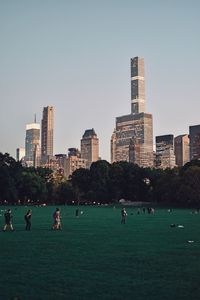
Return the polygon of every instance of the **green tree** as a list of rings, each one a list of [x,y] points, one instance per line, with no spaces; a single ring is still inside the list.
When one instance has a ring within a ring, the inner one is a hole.
[[[0,199],[1,203],[5,202],[6,201],[8,203],[13,203],[17,201],[18,195],[14,179],[12,177],[10,174],[9,169],[9,167],[5,166],[0,166]]]
[[[55,202],[58,204],[71,204],[74,200],[75,202],[75,193],[71,183],[67,181],[63,182],[61,182],[57,187],[55,193]]]
[[[22,169],[22,167],[20,163],[15,161],[8,153],[2,154],[4,153],[0,153],[0,200],[1,202],[6,200],[9,203],[13,203],[17,201],[18,195],[17,186],[19,176],[20,178],[20,173]]]
[[[122,162],[117,162],[112,164],[110,170],[110,181],[111,193],[112,199],[117,200],[121,198],[123,198],[132,201],[147,201],[148,187],[146,180],[146,176],[145,169],[141,168],[137,165],[124,161],[120,161]]]
[[[105,160],[98,160],[100,161],[93,162],[91,165],[90,170],[91,186],[90,197],[92,192],[94,199],[92,199],[96,202],[105,203],[109,202],[110,198],[109,187],[109,176],[110,164]]]
[[[81,168],[76,170],[75,170],[72,175],[71,175],[69,180],[71,183],[75,193],[76,201],[79,205],[80,201],[84,201],[87,200],[87,194],[90,190],[91,185],[91,181],[90,170]]]
[[[195,165],[191,164],[192,165],[188,166],[182,170],[181,171],[180,181],[179,192],[178,197],[180,205],[186,205],[200,207],[200,166],[199,164]]]
[[[36,174],[33,170],[27,168],[22,172],[21,177],[20,183],[18,188],[19,190],[19,196],[22,203],[26,203],[30,201],[33,202],[45,202],[46,200],[46,194],[47,192],[45,183],[43,181],[40,176]]]
[[[157,202],[164,203],[177,203],[180,180],[179,175],[176,168],[173,169],[167,169],[160,172],[160,176],[156,178],[156,183],[154,187],[154,198]]]

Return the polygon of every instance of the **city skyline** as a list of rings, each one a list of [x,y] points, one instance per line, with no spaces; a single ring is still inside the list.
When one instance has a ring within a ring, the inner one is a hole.
[[[189,133],[189,126],[200,125],[200,120],[198,110],[200,109],[199,72],[200,62],[198,58],[200,47],[199,35],[200,31],[198,11],[200,7],[199,1],[167,3],[142,1],[103,1],[99,3],[92,1],[80,2],[60,1],[56,3],[52,1],[39,1],[29,2],[21,1],[0,1],[0,36],[1,40],[0,59],[1,66],[0,77],[0,101],[1,105],[0,120],[0,151],[10,153],[14,158],[16,148],[24,146],[24,133],[26,124],[30,123],[35,112],[39,121],[42,117],[41,108],[50,105],[55,107],[55,118],[54,153],[67,153],[67,149],[71,147],[80,148],[80,140],[83,131],[89,128],[94,128],[99,138],[99,154],[101,158],[110,161],[110,137],[114,129],[116,116],[127,114],[127,108],[130,102],[130,73],[129,64],[130,58],[138,55],[145,58],[145,74],[147,106],[146,110],[153,115],[153,139],[155,144],[155,136],[170,134],[176,136]]]

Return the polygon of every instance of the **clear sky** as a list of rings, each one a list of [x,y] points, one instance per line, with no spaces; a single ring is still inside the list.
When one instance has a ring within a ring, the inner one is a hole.
[[[66,153],[69,147],[75,147],[80,148],[80,140],[85,130],[93,127],[99,137],[101,158],[110,161],[110,138],[115,126],[115,118],[120,115],[129,114],[131,109],[130,78],[130,58],[136,56],[144,57],[145,61],[146,96],[147,107],[146,111],[153,114],[153,131],[154,135],[172,134],[176,135],[188,133],[190,125],[200,124],[200,0],[194,0],[100,0],[0,0],[0,152],[8,152],[15,158],[16,147],[24,147],[25,141],[25,127],[27,123],[33,122],[35,112],[37,116],[37,122],[41,121],[43,106],[53,105],[55,109],[55,120],[54,153]]]

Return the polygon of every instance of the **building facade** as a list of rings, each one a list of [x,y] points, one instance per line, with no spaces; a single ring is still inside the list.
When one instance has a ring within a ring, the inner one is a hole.
[[[53,144],[54,124],[54,110],[52,106],[48,106],[43,108],[43,115],[41,125],[41,159],[43,164],[45,164],[53,155]]]
[[[76,148],[69,148],[68,151],[68,157],[66,159],[65,176],[68,178],[76,170],[82,168],[86,168],[86,160],[82,158],[81,159],[81,154],[79,150]]]
[[[65,171],[66,167],[66,163],[67,155],[65,154],[55,154],[56,168],[56,170],[59,170],[61,174],[64,174],[62,175],[66,176]]]
[[[28,167],[32,166],[36,167],[40,165],[40,124],[36,123],[26,124],[26,129],[25,148],[25,162]]]
[[[188,134],[183,134],[185,135],[180,135],[176,137],[175,137],[174,141],[175,155],[176,161],[176,165],[180,167],[184,166],[188,161],[189,163],[190,158],[189,143],[189,138]]]
[[[145,92],[144,63],[144,58],[135,57],[131,59],[131,107],[131,113],[134,114],[145,112]]]
[[[190,160],[196,159],[200,159],[200,125],[193,125],[195,126],[190,126],[189,129],[190,147]]]
[[[20,147],[22,148],[17,148],[16,151],[16,160],[19,161],[20,161],[25,158],[25,148]]]
[[[174,150],[174,136],[172,135],[163,135],[161,136],[156,136],[156,163],[155,167],[164,169],[169,168],[173,168],[176,166]]]
[[[113,134],[111,138],[111,163],[118,161],[125,161],[132,162],[139,165],[141,167],[153,167],[153,124],[152,115],[145,112],[145,89],[144,66],[144,58],[135,57],[131,59],[131,114],[126,115],[122,116],[116,118],[116,126],[114,130]]]
[[[85,130],[85,132],[82,137],[81,142],[81,158],[85,160],[86,162],[86,168],[90,168],[91,164],[99,159],[99,140],[93,128],[91,129]]]

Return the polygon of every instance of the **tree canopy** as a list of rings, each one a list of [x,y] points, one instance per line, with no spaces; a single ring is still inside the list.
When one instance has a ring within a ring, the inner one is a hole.
[[[152,202],[163,204],[167,203],[171,205],[188,206],[200,207],[200,160],[194,160],[189,162],[181,168],[167,169],[163,170],[159,169],[141,168],[135,164],[123,161],[111,164],[104,160],[100,160],[91,164],[90,169],[78,169],[67,180],[60,171],[54,172],[50,169],[46,168],[28,168],[23,166],[7,153],[0,153],[0,204],[8,203],[10,204],[19,203],[23,204],[32,203],[66,204],[71,203],[116,203],[122,198],[129,201]]]

